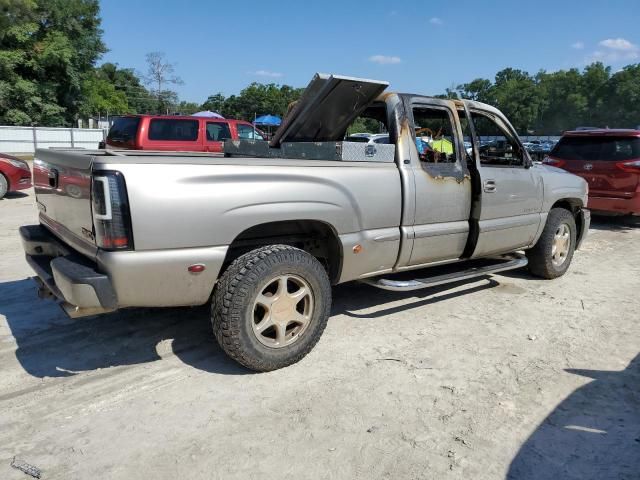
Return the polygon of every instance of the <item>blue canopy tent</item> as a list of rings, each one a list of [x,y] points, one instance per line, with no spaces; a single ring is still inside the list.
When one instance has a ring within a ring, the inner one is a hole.
[[[254,119],[253,125],[256,126],[267,127],[267,132],[268,138],[271,138],[271,127],[278,127],[282,121],[280,117],[272,115],[266,114],[268,115],[263,115]]]
[[[280,125],[282,121],[280,117],[272,115],[265,115],[258,117],[254,120],[253,125],[271,126],[275,126],[276,127]]]

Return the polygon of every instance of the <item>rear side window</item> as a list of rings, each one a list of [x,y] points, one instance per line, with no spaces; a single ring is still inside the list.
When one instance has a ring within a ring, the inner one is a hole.
[[[149,132],[149,140],[174,141],[195,141],[198,137],[198,120],[168,119],[152,119],[150,123]]]
[[[135,139],[137,131],[140,121],[140,117],[120,117],[116,118],[108,134],[107,139],[114,141],[127,141]]]
[[[207,124],[206,129],[206,133],[207,141],[223,141],[231,138],[231,135],[228,123],[224,122],[212,122]]]
[[[552,151],[551,156],[566,160],[603,161],[623,161],[633,159],[640,158],[640,138],[634,137],[607,137],[581,136],[569,137],[563,137]]]

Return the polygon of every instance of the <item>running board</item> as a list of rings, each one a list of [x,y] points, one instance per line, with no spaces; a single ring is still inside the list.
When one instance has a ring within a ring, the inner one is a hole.
[[[510,256],[491,258],[487,260],[494,260],[496,263],[479,267],[468,268],[461,271],[434,276],[429,278],[405,280],[395,280],[384,278],[372,278],[359,280],[361,282],[380,289],[394,291],[411,291],[440,285],[470,279],[504,271],[525,267],[528,263],[526,256],[522,254],[511,254]]]

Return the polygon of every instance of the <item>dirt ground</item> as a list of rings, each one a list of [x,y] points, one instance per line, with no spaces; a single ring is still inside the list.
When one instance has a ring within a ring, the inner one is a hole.
[[[51,301],[39,300],[18,239],[17,226],[37,222],[33,194],[13,194],[0,203],[0,478],[6,480],[30,478],[10,466],[13,457],[41,468],[43,479],[271,479],[548,479],[640,479],[640,226],[616,219],[596,219],[583,249],[577,253],[568,274],[554,281],[540,281],[521,271],[410,294],[383,292],[355,283],[334,288],[334,309],[323,338],[307,358],[292,367],[265,374],[252,374],[226,358],[212,338],[206,309],[139,309],[72,321]]]

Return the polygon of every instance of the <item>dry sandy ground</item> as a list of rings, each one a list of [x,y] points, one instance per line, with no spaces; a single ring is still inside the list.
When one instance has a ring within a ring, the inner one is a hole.
[[[42,469],[44,479],[255,479],[378,479],[535,479],[640,478],[640,227],[618,220],[598,220],[567,275],[554,281],[539,281],[521,272],[410,294],[385,293],[355,283],[334,288],[335,306],[325,334],[313,352],[297,365],[267,374],[251,374],[227,359],[216,345],[209,329],[206,309],[134,310],[71,322],[51,301],[38,300],[18,239],[17,226],[37,220],[31,193],[0,200],[0,478],[5,480],[29,478],[9,466],[14,455]]]

